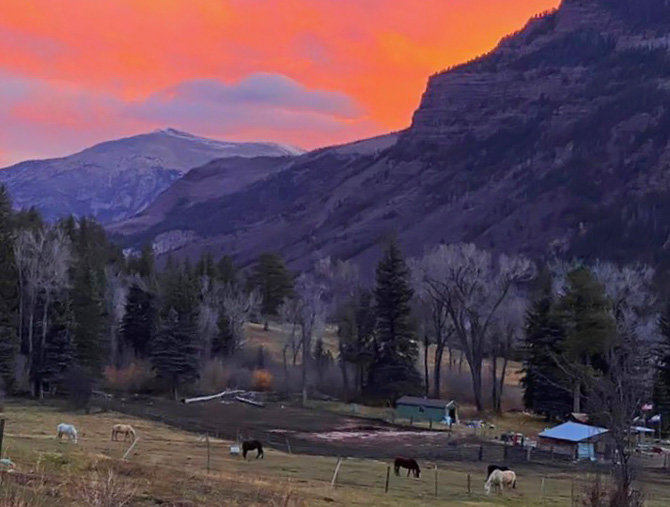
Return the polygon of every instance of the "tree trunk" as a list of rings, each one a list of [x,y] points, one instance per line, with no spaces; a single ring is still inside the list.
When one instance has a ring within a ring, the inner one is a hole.
[[[464,352],[462,351],[461,350],[458,365],[458,372],[459,374],[462,373],[463,361],[464,356]]]
[[[498,360],[497,351],[497,344],[494,342],[492,350],[492,361],[491,365],[492,377],[492,405],[495,410],[498,405],[498,393],[497,370],[497,358]]]
[[[269,322],[266,318],[264,322],[263,330],[267,332],[269,329]]]
[[[31,301],[31,305],[29,315],[28,344],[28,362],[27,366],[28,372],[28,379],[31,386],[31,394],[34,398],[36,395],[33,382],[34,382],[34,369],[35,365],[34,348],[34,315],[35,311],[34,306],[36,306]]]
[[[503,357],[503,362],[500,380],[499,384],[498,397],[498,404],[495,408],[497,413],[500,414],[502,413],[502,404],[503,392],[505,384],[506,370],[509,362],[508,358],[509,352]]]
[[[302,349],[302,360],[303,358],[302,365],[302,405],[305,406],[307,402],[308,398],[307,391],[307,367],[309,352],[308,347],[303,345]]]
[[[343,387],[343,397],[346,402],[349,398],[349,378],[348,374],[346,361],[344,360],[343,349],[341,342],[339,345],[339,360],[342,377]]]
[[[481,360],[475,364],[471,365],[470,369],[473,383],[473,392],[475,399],[475,403],[477,411],[480,412],[483,410],[482,389],[482,365]]]
[[[47,330],[49,300],[49,296],[46,295],[44,303],[42,321],[42,329],[39,354],[39,362],[35,373],[36,381],[36,387],[39,399],[43,399],[43,388],[41,380],[41,371],[44,365]]]
[[[435,398],[440,399],[441,391],[441,368],[443,359],[444,349],[444,344],[438,344],[436,345],[435,356],[434,375],[434,379],[433,394]]]
[[[577,413],[581,413],[581,385],[579,381],[576,381],[573,387],[573,412]]]
[[[289,395],[289,375],[287,361],[287,347],[289,347],[285,345],[282,350],[284,373],[284,375],[285,393],[288,398]]]
[[[429,376],[428,353],[429,355],[429,341],[427,335],[424,338],[424,367],[425,389],[425,396],[428,397],[429,395],[430,383]]]

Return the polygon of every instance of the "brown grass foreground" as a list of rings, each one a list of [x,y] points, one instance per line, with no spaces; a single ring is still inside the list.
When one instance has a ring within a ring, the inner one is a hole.
[[[531,467],[520,468],[518,490],[501,497],[483,495],[483,464],[438,463],[438,497],[435,497],[435,472],[431,463],[421,462],[423,471],[421,480],[391,477],[389,494],[383,493],[388,464],[377,461],[352,459],[344,460],[335,489],[329,486],[337,460],[331,457],[292,455],[269,449],[264,460],[243,460],[229,455],[229,442],[210,439],[210,472],[207,471],[207,445],[203,438],[150,422],[111,413],[88,415],[73,414],[31,404],[8,404],[3,415],[6,419],[4,453],[18,465],[15,473],[3,475],[0,490],[0,507],[37,506],[95,506],[106,507],[163,505],[176,507],[221,505],[308,506],[330,505],[351,506],[407,506],[432,505],[469,506],[502,505],[529,506],[544,505],[571,506],[572,477],[564,471],[535,469]],[[650,507],[670,504],[669,476],[654,474],[645,484]],[[131,423],[137,431],[140,440],[126,462],[120,461],[129,443],[111,442],[111,426],[120,422]],[[57,441],[54,430],[59,422],[70,422],[77,426],[81,437],[78,445]],[[574,478],[576,498],[580,496],[591,479],[583,476]],[[471,494],[467,490],[467,475],[471,476]],[[542,477],[545,483],[541,494]]]

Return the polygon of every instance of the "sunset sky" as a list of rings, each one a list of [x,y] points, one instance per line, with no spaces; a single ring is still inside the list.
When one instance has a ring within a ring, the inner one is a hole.
[[[430,74],[490,50],[503,35],[521,28],[530,16],[557,6],[557,0],[19,0],[0,0],[0,167],[27,158],[41,158],[68,154],[100,141],[169,126],[197,134],[228,140],[270,140],[310,148],[353,140],[407,127]]]

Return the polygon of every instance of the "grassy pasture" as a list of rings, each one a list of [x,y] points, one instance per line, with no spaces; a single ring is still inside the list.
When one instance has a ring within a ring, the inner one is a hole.
[[[585,475],[572,476],[569,471],[528,466],[517,469],[519,480],[518,489],[501,497],[484,495],[482,465],[475,463],[437,463],[438,493],[436,498],[434,463],[422,462],[422,479],[391,476],[389,494],[383,493],[388,463],[374,460],[348,459],[343,461],[335,488],[329,487],[337,460],[333,457],[294,455],[268,449],[264,460],[243,459],[229,455],[230,442],[210,439],[210,472],[207,471],[207,443],[197,435],[179,431],[151,422],[111,413],[86,415],[66,413],[56,409],[36,405],[10,403],[5,409],[6,425],[4,451],[17,465],[17,473],[34,473],[43,479],[27,486],[10,486],[13,481],[3,480],[0,490],[0,506],[20,505],[5,500],[16,495],[37,495],[28,505],[53,505],[55,495],[60,506],[83,505],[80,493],[82,483],[105,480],[107,471],[114,470],[118,487],[132,495],[131,505],[143,506],[156,505],[267,505],[416,506],[423,505],[484,506],[489,505],[570,506],[573,481],[576,499],[581,496],[587,482],[593,479]],[[646,477],[645,490],[651,507],[670,504],[670,476],[649,472]],[[119,461],[129,444],[110,441],[111,426],[118,422],[132,423],[141,438],[127,462]],[[55,426],[62,421],[75,423],[80,433],[80,442],[77,446],[55,440]],[[471,479],[471,492],[466,491],[468,473]]]

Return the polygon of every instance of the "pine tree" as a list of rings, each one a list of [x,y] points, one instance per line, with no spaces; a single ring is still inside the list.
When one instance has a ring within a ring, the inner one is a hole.
[[[550,419],[563,417],[572,411],[572,398],[565,386],[565,376],[558,364],[558,358],[562,352],[565,333],[554,311],[554,301],[551,286],[551,276],[545,271],[540,278],[540,288],[537,299],[533,303],[526,315],[525,334],[525,352],[524,371],[525,375],[522,381],[524,386],[523,402],[525,407]]]
[[[16,357],[19,347],[17,331],[18,319],[18,275],[15,264],[13,247],[14,242],[12,204],[8,193],[5,187],[0,185],[0,378],[8,390],[12,389],[14,382],[14,373]]]
[[[664,310],[662,315],[659,320],[659,328],[661,335],[661,342],[656,354],[658,358],[656,375],[653,394],[654,404],[656,409],[661,416],[662,431],[665,435],[670,429],[670,302]]]
[[[267,253],[261,255],[254,266],[251,280],[252,286],[258,290],[262,298],[262,306],[261,310],[264,316],[276,315],[279,307],[286,297],[290,295],[293,289],[293,279],[280,256],[276,254]]]
[[[616,325],[609,312],[610,304],[602,286],[587,268],[579,268],[568,274],[567,279],[568,284],[566,293],[560,299],[557,306],[557,310],[562,325],[565,330],[565,337],[562,354],[566,363],[580,367],[597,369],[601,368],[601,354],[616,336]],[[584,394],[581,386],[577,381],[572,384],[573,394],[573,412],[580,412],[582,408],[582,401]]]
[[[229,319],[224,313],[220,311],[217,325],[218,331],[211,344],[211,357],[226,357],[231,355],[234,351],[234,344],[235,342],[233,333]]]
[[[73,269],[71,295],[72,305],[76,323],[75,338],[76,353],[78,364],[94,377],[100,375],[107,356],[108,348],[106,326],[108,321],[104,301],[104,293],[106,285],[104,267],[111,259],[113,252],[103,228],[92,219],[81,219],[76,229],[71,231],[76,260]]]
[[[371,366],[368,389],[381,395],[395,397],[402,394],[418,392],[421,385],[421,379],[416,367],[418,352],[410,305],[413,294],[409,280],[410,274],[397,243],[394,241],[390,243],[376,269],[375,305],[376,323],[376,351],[375,358]]]
[[[173,396],[176,400],[179,385],[198,378],[199,359],[198,332],[198,284],[196,275],[187,264],[181,267],[170,258],[161,280],[161,308],[159,329],[152,345],[152,362],[158,374],[169,386]]]
[[[53,388],[63,385],[68,371],[74,363],[75,350],[74,345],[74,314],[70,300],[56,301],[52,305],[49,330],[48,330],[41,374],[42,381],[48,384],[49,388]]]
[[[151,343],[156,333],[157,315],[157,310],[155,297],[152,292],[145,290],[136,283],[130,286],[126,299],[125,310],[121,327],[121,340],[123,351],[132,349],[135,357],[139,359],[145,359],[149,357],[151,350]]]
[[[173,307],[162,321],[153,345],[152,361],[159,377],[167,383],[174,399],[178,398],[178,387],[182,384],[197,379],[199,366],[197,340],[197,326],[188,315],[180,315]]]

